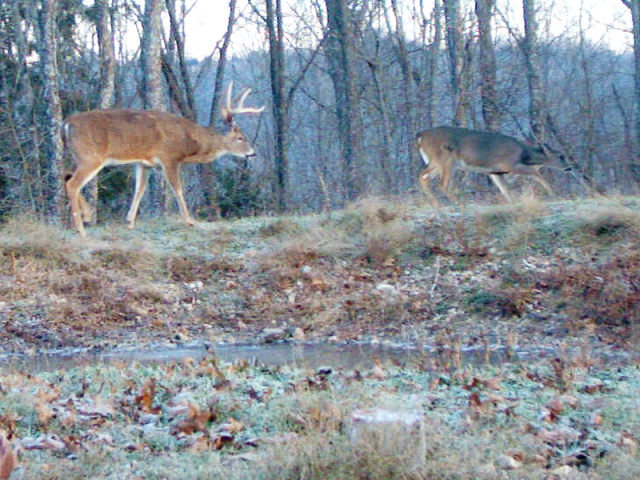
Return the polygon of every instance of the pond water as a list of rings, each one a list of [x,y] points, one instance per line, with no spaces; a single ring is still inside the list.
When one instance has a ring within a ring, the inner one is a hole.
[[[432,348],[427,347],[422,349],[403,347],[394,347],[366,344],[277,343],[272,344],[244,345],[189,346],[174,348],[160,348],[144,350],[120,350],[97,353],[90,353],[83,351],[63,351],[34,355],[13,355],[0,359],[0,368],[9,370],[30,371],[50,371],[92,364],[119,364],[123,362],[156,363],[179,361],[188,358],[198,361],[208,356],[214,355],[223,362],[248,361],[255,364],[272,366],[283,365],[292,365],[311,368],[330,367],[334,369],[354,369],[365,370],[371,368],[377,360],[384,364],[422,364],[428,366],[429,362],[440,359],[451,361],[451,353],[438,353]],[[533,361],[560,355],[566,356],[566,351],[558,352],[550,348],[540,348],[532,349],[518,348],[509,353],[504,346],[491,347],[488,358],[490,363],[517,362]],[[461,350],[462,363],[482,364],[488,360],[484,348],[470,347]]]

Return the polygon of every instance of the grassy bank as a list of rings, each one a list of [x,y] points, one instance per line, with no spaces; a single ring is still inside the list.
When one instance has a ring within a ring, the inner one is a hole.
[[[18,217],[0,226],[0,348],[5,360],[0,380],[0,428],[18,451],[20,463],[12,478],[388,478],[636,478],[638,425],[637,339],[640,316],[640,200],[631,196],[545,203],[529,198],[515,205],[472,206],[436,212],[413,200],[368,199],[327,215],[264,217],[201,224],[189,229],[173,218],[140,222],[140,228],[130,232],[121,222],[89,228],[89,238],[81,241],[69,230]],[[11,372],[11,357],[46,351],[139,349],[198,344],[275,341],[348,342],[415,345],[425,355],[407,365],[372,365],[364,371],[315,371],[299,367],[265,367],[217,362],[214,354],[204,360],[160,365],[89,365],[56,372]],[[410,461],[385,447],[385,436],[364,443],[352,441],[351,414],[360,408],[408,409],[423,415],[426,439],[420,462]],[[549,356],[522,364],[465,365],[464,349],[498,350],[531,348],[548,350]]]
[[[2,350],[9,353],[88,346],[103,349],[159,343],[259,341],[265,328],[279,328],[313,341],[397,341],[419,345],[441,337],[448,342],[453,333],[464,346],[481,338],[525,335],[535,343],[559,337],[552,332],[571,332],[570,339],[593,335],[630,345],[635,343],[635,326],[640,318],[640,252],[637,239],[640,232],[640,200],[623,197],[546,204],[530,199],[515,205],[473,206],[461,211],[454,209],[439,213],[410,201],[367,199],[329,216],[264,217],[200,224],[194,228],[164,220],[141,222],[141,227],[131,232],[120,222],[92,228],[88,240],[80,240],[71,231],[22,218],[0,225],[0,311]]]

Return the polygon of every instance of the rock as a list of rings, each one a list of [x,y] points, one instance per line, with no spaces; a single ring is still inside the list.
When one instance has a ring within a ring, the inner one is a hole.
[[[351,416],[351,422],[349,436],[353,443],[379,452],[384,455],[388,455],[407,463],[410,469],[417,469],[424,464],[426,456],[426,438],[423,415],[421,411],[415,410],[400,411],[377,408],[354,411]]]
[[[306,337],[304,332],[302,328],[298,327],[295,327],[292,336],[294,340],[301,341],[305,340]]]
[[[376,285],[376,290],[384,294],[389,294],[393,295],[398,293],[397,289],[393,286],[383,282]]]
[[[287,334],[285,330],[281,328],[265,328],[261,333],[260,339],[262,343],[271,343],[283,340],[286,338]]]
[[[333,372],[333,368],[329,366],[321,366],[316,369],[316,375],[325,375],[325,376],[329,375]]]
[[[568,478],[575,470],[574,468],[568,465],[564,465],[551,470],[550,472],[553,477],[551,478]]]
[[[512,470],[520,468],[523,464],[509,455],[500,455],[496,460],[496,464],[499,469],[506,470]]]

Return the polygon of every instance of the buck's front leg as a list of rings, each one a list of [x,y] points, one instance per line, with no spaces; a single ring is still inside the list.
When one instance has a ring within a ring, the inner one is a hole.
[[[190,226],[194,226],[195,222],[192,217],[191,217],[184,199],[181,182],[179,164],[178,162],[167,162],[163,164],[163,170],[171,186],[179,206],[184,221]]]
[[[65,187],[70,206],[73,223],[78,233],[82,237],[86,237],[83,218],[86,214],[86,210],[88,206],[86,201],[82,195],[81,190],[98,172],[101,169],[81,168],[79,165],[66,182]]]

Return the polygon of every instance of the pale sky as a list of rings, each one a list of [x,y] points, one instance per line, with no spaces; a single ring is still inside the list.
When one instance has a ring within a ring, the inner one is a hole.
[[[621,0],[539,0],[541,14],[539,20],[541,29],[548,25],[552,36],[564,35],[578,39],[580,24],[590,40],[597,44],[605,44],[617,51],[631,50],[632,46],[632,37],[630,33],[631,17],[629,10],[623,5]],[[186,49],[189,56],[201,59],[210,54],[224,34],[228,17],[228,0],[187,0],[187,8],[193,6],[186,19]],[[241,20],[234,31],[232,53],[240,54],[264,47],[264,34],[255,26]],[[502,14],[497,16],[497,35],[506,34],[506,29],[500,17],[506,18],[513,28],[522,29],[522,0],[498,0],[498,9]],[[309,23],[313,22],[311,3],[307,0],[283,0],[285,16],[290,15],[294,24],[294,11],[306,15]],[[414,0],[401,0],[406,12],[405,30],[410,33],[412,25],[412,11]],[[250,8],[245,0],[238,0],[237,13],[250,15]],[[462,0],[470,3],[462,11],[473,12],[473,0]],[[552,16],[546,14],[551,8]],[[580,14],[582,6],[582,19]]]

